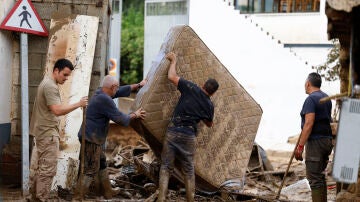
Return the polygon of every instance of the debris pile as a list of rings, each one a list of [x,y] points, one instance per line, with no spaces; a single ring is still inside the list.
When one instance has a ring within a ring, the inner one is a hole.
[[[158,183],[160,163],[153,153],[149,146],[144,141],[140,140],[135,146],[129,145],[124,146],[118,145],[106,150],[108,168],[112,186],[121,188],[122,192],[112,200],[147,201],[156,201],[158,193]],[[196,191],[195,201],[202,201],[274,201],[275,197],[284,175],[288,159],[285,155],[282,160],[276,159],[276,162],[270,162],[271,157],[267,156],[266,152],[258,145],[254,144],[251,156],[245,177],[240,181],[232,180],[224,182],[220,188],[213,192]],[[308,201],[312,197],[306,183],[304,164],[299,162],[294,162],[291,169],[288,173],[286,182],[286,186],[283,190],[279,201]],[[182,183],[174,177],[170,178],[168,198],[171,201],[186,201],[185,196],[185,189]],[[85,199],[91,201],[98,201],[103,199],[96,189],[96,181],[91,188],[90,194]],[[72,199],[72,191],[58,187],[58,197],[68,201]],[[333,186],[329,186],[329,192],[335,191]]]

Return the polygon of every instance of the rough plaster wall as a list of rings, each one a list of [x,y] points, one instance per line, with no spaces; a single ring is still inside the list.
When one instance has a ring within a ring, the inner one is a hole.
[[[108,11],[108,0],[31,0],[35,7],[46,27],[49,31],[51,16],[60,11],[62,15],[71,14],[79,14],[99,17],[99,25],[91,80],[89,96],[91,96],[94,91],[100,85],[100,77],[104,75],[106,64],[108,25],[109,18]],[[14,41],[14,53],[12,71],[12,79],[11,120],[12,127],[10,144],[8,148],[11,148],[13,154],[20,154],[21,150],[19,142],[21,141],[21,101],[20,97],[21,93],[21,85],[19,60],[20,58],[19,38]],[[28,35],[29,59],[29,104],[30,118],[37,87],[43,78],[48,44],[48,38],[32,35]]]
[[[12,41],[11,43],[12,37],[11,32],[6,31],[2,30],[0,33],[0,54],[1,58],[0,63],[0,79],[2,82],[0,86],[0,90],[2,98],[0,100],[0,107],[1,111],[0,118],[0,124],[6,123],[10,123],[10,109],[11,93],[10,89],[11,85],[11,64],[12,60],[11,57],[12,45]],[[13,2],[8,0],[0,0],[0,22],[2,22],[13,5]]]

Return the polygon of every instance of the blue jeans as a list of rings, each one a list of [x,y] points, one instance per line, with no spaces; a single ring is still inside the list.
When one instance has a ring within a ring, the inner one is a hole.
[[[174,163],[175,157],[181,164],[182,171],[186,177],[190,177],[194,176],[194,157],[196,137],[194,136],[171,131],[168,130],[165,137],[161,157],[162,162],[161,169],[165,169],[172,173],[174,167]]]

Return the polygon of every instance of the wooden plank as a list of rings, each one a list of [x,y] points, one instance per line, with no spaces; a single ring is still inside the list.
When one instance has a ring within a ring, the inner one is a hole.
[[[60,58],[67,58],[73,63],[75,68],[68,80],[64,84],[59,86],[61,98],[63,103],[74,103],[80,100],[82,96],[87,96],[89,92],[90,81],[95,49],[99,21],[98,17],[79,15],[73,15],[65,18],[57,18],[51,20],[48,52],[46,61],[45,74],[51,74],[56,60]],[[78,168],[80,145],[77,135],[80,129],[82,122],[82,109],[79,108],[61,118],[60,127],[60,134],[61,148],[58,157],[58,164],[57,173],[53,182],[52,189],[59,185],[65,188],[71,188],[76,181]],[[36,155],[33,154],[32,159],[32,169],[36,169],[36,164],[33,163],[37,161]]]

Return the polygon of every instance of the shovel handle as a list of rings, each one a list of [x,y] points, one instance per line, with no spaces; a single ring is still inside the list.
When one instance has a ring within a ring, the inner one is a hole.
[[[290,159],[286,170],[282,180],[282,182],[279,188],[278,192],[276,196],[276,199],[279,199],[280,197],[281,192],[282,188],[284,185],[285,180],[287,176],[288,172],[293,160],[295,153],[296,150],[300,140],[301,136],[301,133],[300,136],[298,138],[297,142],[293,151]]]

